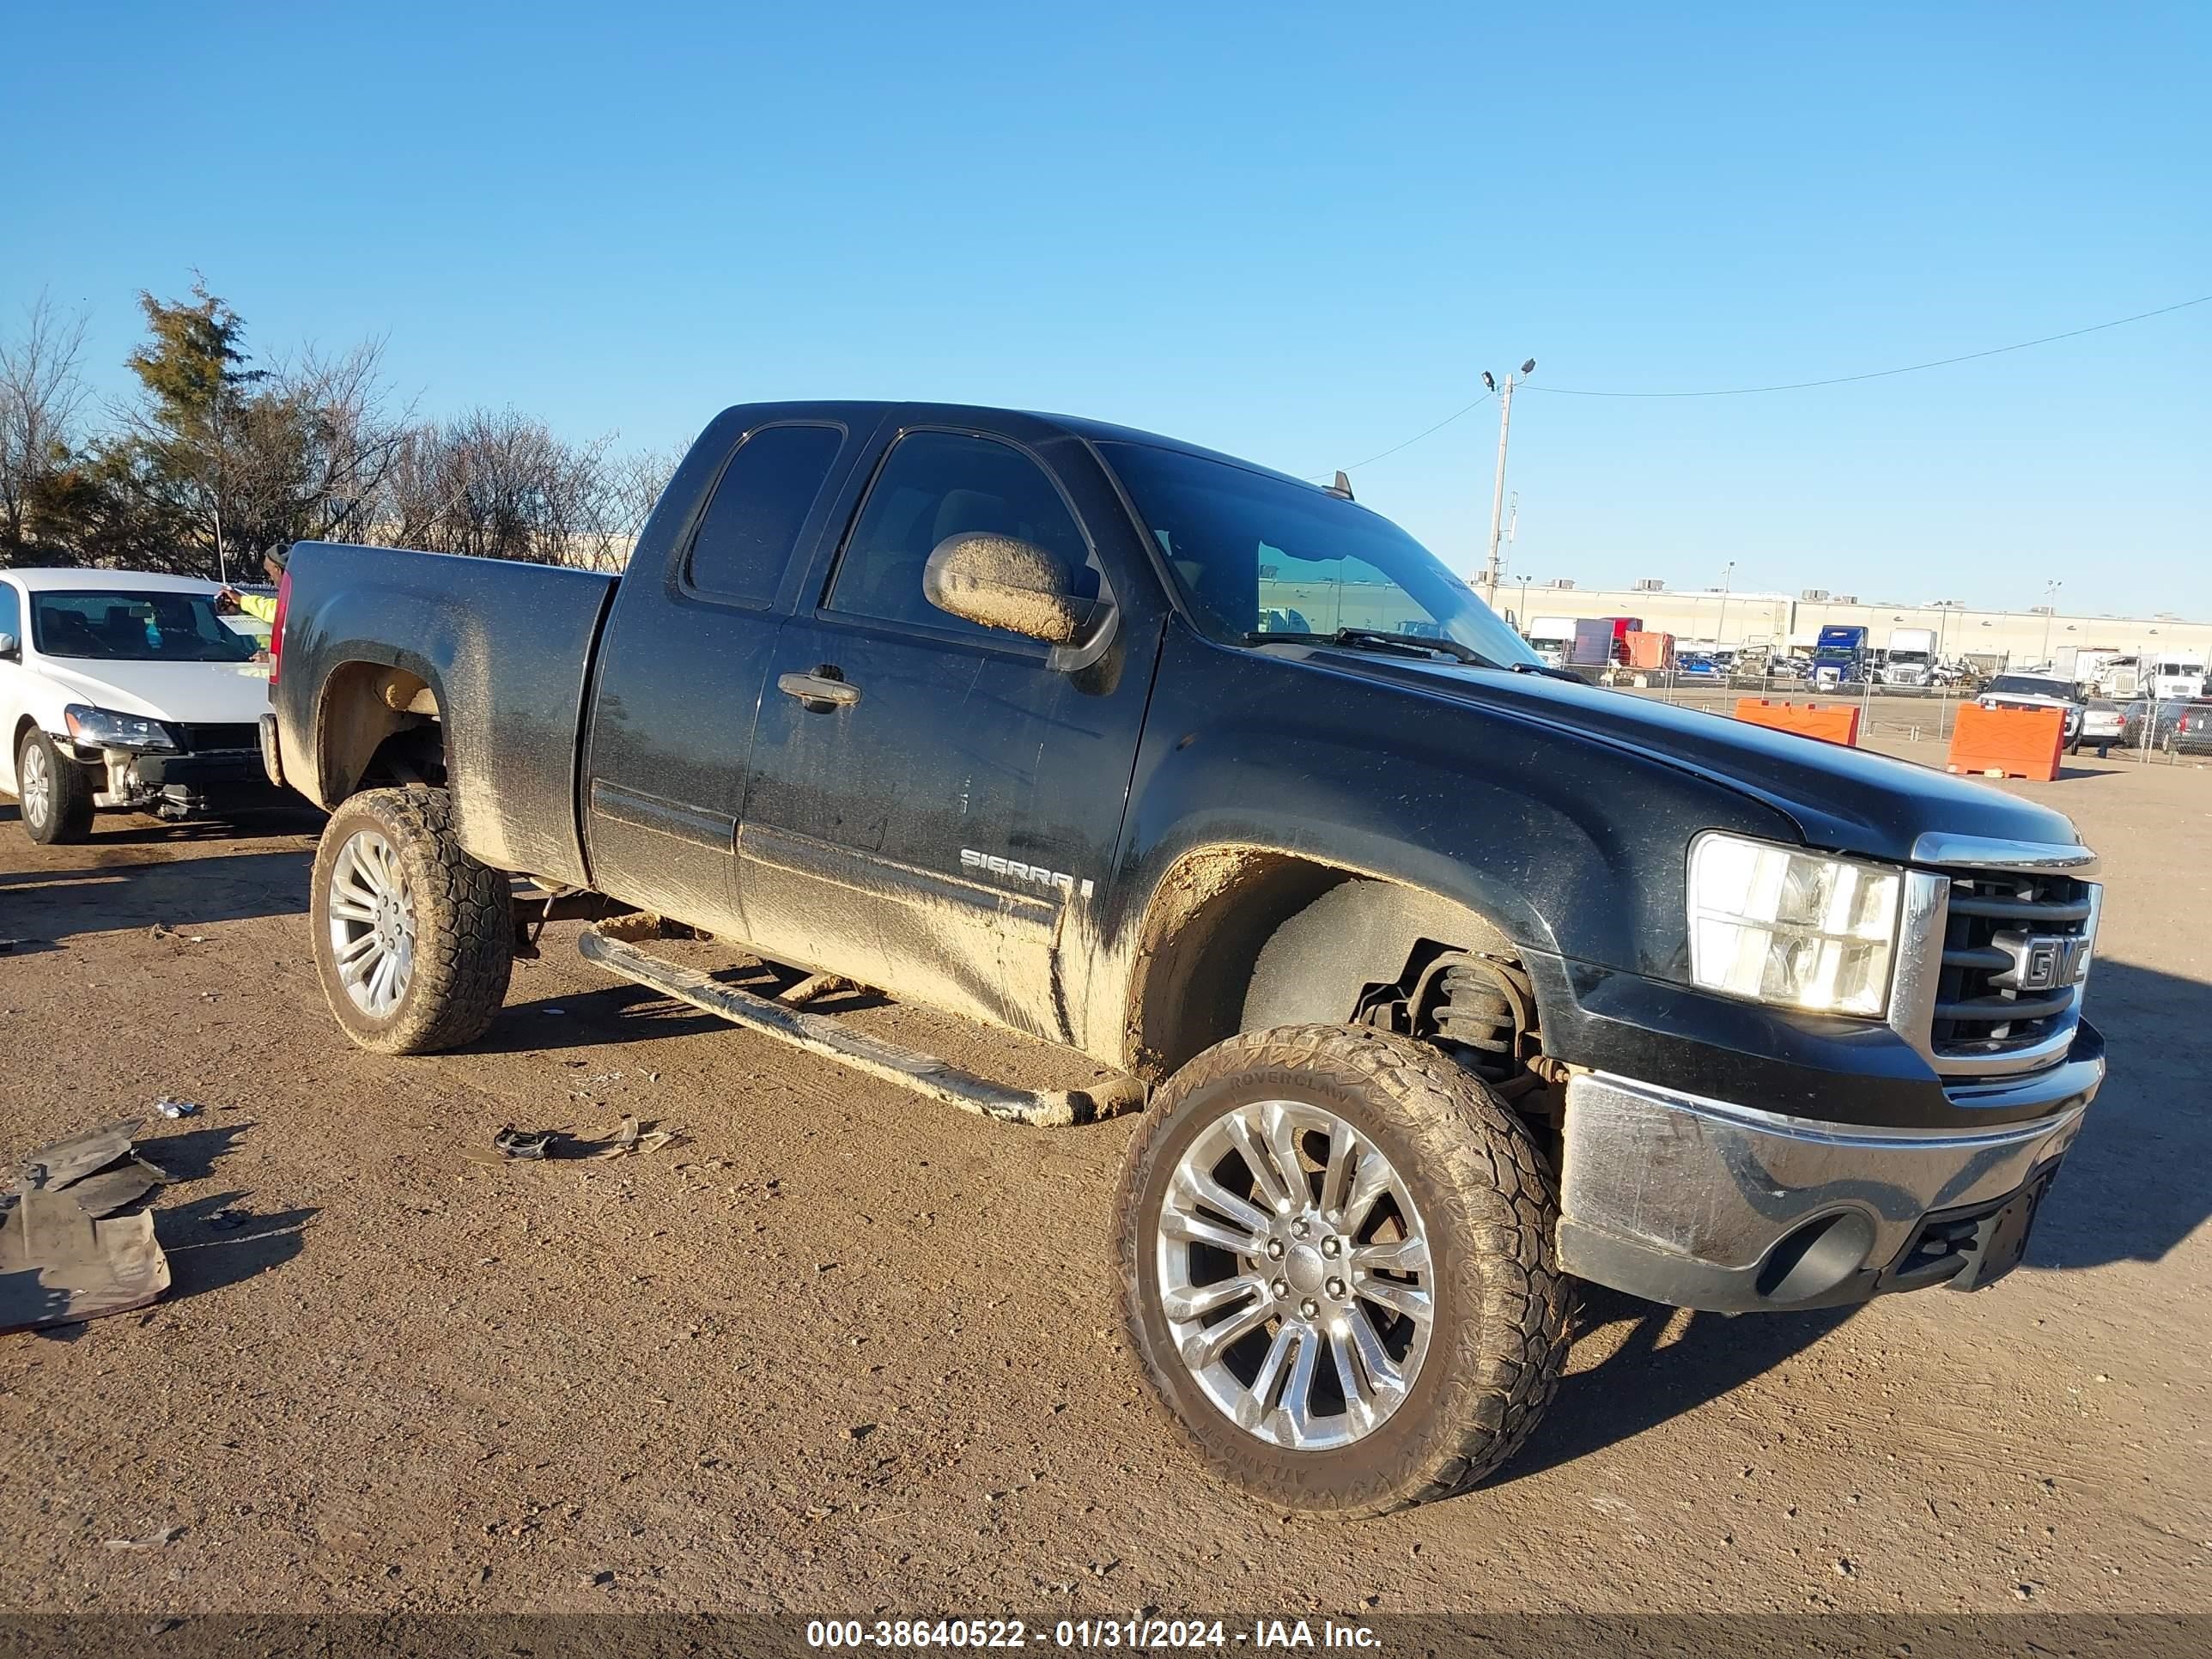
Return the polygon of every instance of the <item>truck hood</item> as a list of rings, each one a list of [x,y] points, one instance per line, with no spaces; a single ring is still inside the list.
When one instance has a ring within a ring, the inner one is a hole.
[[[49,659],[40,663],[40,672],[72,700],[133,716],[185,723],[252,723],[268,709],[268,663],[62,661]]]
[[[1483,709],[1508,720],[1637,750],[1751,796],[1785,814],[1796,823],[1808,845],[1887,861],[1910,862],[1917,838],[1929,833],[2062,845],[2079,844],[2072,823],[2061,813],[1934,769],[1627,694],[1551,678],[1315,647],[1311,659],[1329,667]]]

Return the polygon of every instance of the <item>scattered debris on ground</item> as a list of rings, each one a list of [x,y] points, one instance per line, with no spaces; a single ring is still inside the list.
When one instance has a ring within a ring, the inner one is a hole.
[[[149,1212],[116,1218],[112,1212],[135,1202],[169,1178],[164,1171],[134,1153],[131,1142],[143,1121],[125,1118],[78,1133],[38,1149],[24,1163],[15,1191],[0,1206],[0,1333],[67,1324],[146,1306],[170,1286],[170,1271]]]
[[[174,1120],[198,1115],[204,1109],[198,1103],[164,1095],[154,1103],[154,1109],[164,1117]]]
[[[657,1151],[678,1140],[678,1132],[625,1115],[615,1135],[602,1140],[583,1139],[563,1129],[520,1130],[511,1125],[501,1127],[494,1136],[491,1154],[471,1153],[471,1160],[495,1164],[515,1161],[609,1159]]]
[[[183,1528],[178,1525],[168,1525],[139,1538],[110,1538],[104,1540],[104,1547],[112,1551],[145,1551],[163,1547],[182,1534]]]

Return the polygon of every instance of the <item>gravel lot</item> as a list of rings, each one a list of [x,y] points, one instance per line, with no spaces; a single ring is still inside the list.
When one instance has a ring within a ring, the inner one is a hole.
[[[2113,1075],[2045,1212],[2025,1268],[1989,1294],[1923,1293],[1844,1312],[1728,1321],[1592,1293],[1559,1405],[1519,1463],[1474,1495],[1387,1521],[1347,1525],[1288,1519],[1210,1484],[1141,1394],[1115,1326],[1108,1203],[1128,1125],[1033,1132],[958,1115],[592,974],[556,927],[488,1038],[465,1054],[392,1061],[345,1046],[321,1002],[301,917],[313,823],[240,834],[105,817],[91,846],[42,850],[0,809],[1,1070],[0,1158],[170,1093],[207,1103],[203,1117],[149,1128],[154,1155],[184,1176],[158,1207],[175,1289],[153,1310],[0,1346],[0,1607],[41,1610],[757,1609],[827,1613],[1547,1610],[2161,1611],[2212,1608],[2212,772],[2083,759],[2055,784],[2012,787],[2068,811],[2106,858],[2109,901],[2089,1009],[2111,1039]],[[625,1110],[684,1130],[684,1143],[628,1162],[492,1167],[471,1158],[505,1123],[608,1131]],[[881,1008],[855,1018],[911,1033],[922,1017]]]

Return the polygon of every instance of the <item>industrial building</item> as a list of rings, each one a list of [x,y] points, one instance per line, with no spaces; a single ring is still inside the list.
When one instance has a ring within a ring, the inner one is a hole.
[[[1955,599],[1914,605],[1869,601],[1852,594],[1812,588],[1797,594],[1673,589],[1654,580],[1626,589],[1582,588],[1570,582],[1501,582],[1497,604],[1524,633],[1539,619],[1626,616],[1640,617],[1648,630],[1673,634],[1680,647],[1763,647],[1777,653],[1813,646],[1822,627],[1854,624],[1867,627],[1871,647],[1884,648],[1893,629],[1925,629],[1936,634],[1938,661],[1970,660],[1984,668],[2070,662],[2081,651],[2105,650],[2147,656],[2172,652],[2212,653],[2212,622],[2191,622],[2170,614],[2145,617],[2098,616],[2039,608],[2023,611],[1972,607]]]

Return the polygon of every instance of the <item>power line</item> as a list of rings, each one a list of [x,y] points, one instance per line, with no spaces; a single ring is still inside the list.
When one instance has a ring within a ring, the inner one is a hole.
[[[1528,390],[1543,394],[1620,398],[1683,398],[1741,396],[1822,387],[1905,374],[2010,353],[2138,322],[2212,301],[2210,294],[2136,314],[2030,340],[1936,360],[1852,374],[1800,382],[1710,390],[1646,392],[1583,389],[1539,385]]]
[[[2140,322],[2212,301],[2210,294],[2136,314],[2027,341],[1927,362],[1842,376],[1799,382],[1721,389],[1654,392],[1572,388],[1536,385],[1528,390],[1556,395],[1624,398],[1686,398],[1753,395],[1830,386],[1914,373],[2018,351]],[[1486,394],[1402,442],[1342,470],[1354,471],[1398,453],[1458,421],[1495,398],[1494,391]],[[1313,481],[1327,482],[1326,473]]]
[[[1343,469],[1346,472],[1354,471],[1399,453],[1459,420],[1489,401],[1496,395],[1494,392],[1486,392],[1483,395],[1431,427],[1392,447]],[[1314,481],[1325,482],[1329,475],[1325,474]]]

